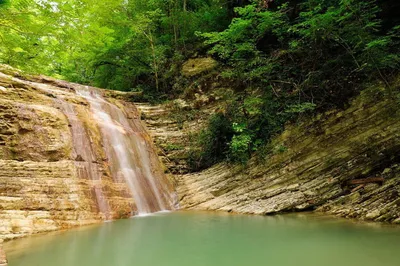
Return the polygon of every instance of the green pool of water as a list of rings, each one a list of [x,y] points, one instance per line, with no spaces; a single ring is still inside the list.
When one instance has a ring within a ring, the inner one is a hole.
[[[250,266],[254,265],[283,266],[396,266],[400,266],[400,228],[359,224],[346,221],[311,215],[296,215],[268,217],[233,215],[209,213],[194,213],[178,212],[123,220],[92,227],[55,234],[32,237],[14,241],[5,244],[10,266],[173,266]]]

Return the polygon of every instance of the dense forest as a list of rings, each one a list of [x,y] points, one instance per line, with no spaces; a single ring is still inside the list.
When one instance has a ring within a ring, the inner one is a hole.
[[[387,97],[395,101],[399,100],[400,39],[400,2],[396,0],[240,0],[106,0],[102,1],[86,0],[20,0],[4,1],[0,2],[0,62],[22,69],[30,73],[44,74],[59,78],[109,89],[125,91],[140,91],[150,100],[169,100],[185,95],[186,90],[202,79],[217,79],[235,92],[227,97],[225,109],[210,117],[207,129],[200,133],[190,155],[193,170],[201,169],[222,160],[245,163],[252,154],[268,152],[270,138],[280,132],[288,121],[334,108],[342,108],[361,91],[375,85],[374,97]],[[204,77],[185,77],[181,75],[182,64],[190,58],[211,56],[220,63],[218,68]]]

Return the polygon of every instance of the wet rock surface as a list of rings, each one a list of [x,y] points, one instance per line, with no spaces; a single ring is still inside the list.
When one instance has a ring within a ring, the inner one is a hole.
[[[0,239],[8,240],[38,233],[65,229],[73,227],[101,222],[105,220],[129,217],[137,211],[137,205],[126,181],[119,172],[112,171],[115,162],[111,161],[101,128],[93,113],[87,100],[75,93],[82,85],[65,82],[42,76],[38,77],[26,76],[17,70],[1,65],[0,71]],[[126,116],[130,124],[140,120],[138,111],[134,105],[115,99],[108,98],[118,110],[119,117]],[[146,151],[149,155],[154,153],[151,141],[145,137],[140,142],[148,142]],[[158,159],[154,159],[146,171],[154,167],[162,168],[158,165]],[[140,131],[142,136],[147,136],[140,124],[135,124],[135,130]]]

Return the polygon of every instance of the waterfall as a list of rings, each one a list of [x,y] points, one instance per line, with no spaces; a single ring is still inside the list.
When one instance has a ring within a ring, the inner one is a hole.
[[[109,220],[111,217],[110,207],[104,194],[102,187],[102,180],[100,170],[97,164],[96,159],[90,139],[82,122],[78,119],[77,114],[74,108],[74,105],[64,100],[58,100],[57,98],[56,102],[67,117],[69,121],[72,135],[73,145],[73,156],[78,172],[78,177],[91,180],[93,184],[93,188],[98,208],[100,212],[104,215],[104,219]]]
[[[130,190],[135,202],[138,215],[161,211],[170,210],[174,208],[174,197],[165,181],[166,178],[161,168],[157,155],[154,151],[150,138],[145,131],[138,116],[129,118],[125,111],[120,107],[104,99],[98,90],[87,86],[80,86],[75,88],[78,95],[86,99],[89,103],[95,119],[101,130],[104,145],[107,156],[108,162],[114,181],[125,181]]]
[[[87,131],[83,123],[79,118],[75,109],[75,105],[67,101],[66,97],[68,96],[62,94],[60,88],[54,87],[50,85],[33,82],[22,81],[17,80],[21,82],[35,87],[50,94],[52,93],[59,94],[59,97],[54,99],[55,104],[64,114],[68,119],[72,137],[72,142],[73,146],[72,153],[72,158],[74,159],[74,163],[77,169],[77,174],[79,178],[90,180],[93,192],[98,210],[103,217],[102,218],[106,220],[112,219],[112,211],[109,205],[108,200],[103,190],[102,177],[102,173],[97,161],[93,146]]]
[[[120,101],[113,103],[105,99],[102,95],[102,90],[69,82],[66,90],[56,86],[26,81],[20,81],[43,91],[50,95],[54,94],[59,96],[53,100],[58,109],[62,111],[68,119],[72,138],[72,158],[77,169],[78,178],[89,180],[94,200],[103,219],[108,220],[118,216],[121,205],[117,201],[121,198],[132,197],[134,203],[131,207],[131,215],[143,215],[155,212],[171,210],[175,209],[177,199],[172,187],[164,172],[151,140],[139,118],[139,113],[133,105],[126,109]],[[73,96],[81,97],[89,103],[90,114],[85,113],[84,117],[91,117],[100,130],[101,136],[101,145],[106,157],[106,163],[95,151],[99,148],[93,142],[92,136],[97,134],[82,121],[82,117],[78,113],[78,106],[76,102],[67,100],[72,98],[71,93],[71,88],[77,93]],[[109,187],[123,183],[127,187],[130,195],[118,189],[110,192]]]

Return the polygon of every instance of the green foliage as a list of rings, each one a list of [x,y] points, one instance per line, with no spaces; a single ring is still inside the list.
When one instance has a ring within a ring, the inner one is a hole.
[[[234,134],[227,141],[228,147],[225,153],[230,161],[245,163],[252,153],[261,149],[270,149],[270,153],[276,153],[276,148],[269,145],[271,137],[280,132],[286,122],[297,118],[304,114],[345,106],[347,102],[370,82],[380,80],[384,83],[390,97],[393,89],[390,80],[397,74],[400,67],[399,24],[392,28],[384,28],[378,1],[344,0],[339,1],[327,0],[317,1],[305,0],[300,3],[296,1],[279,1],[274,8],[266,9],[254,4],[236,9],[237,17],[233,19],[228,28],[221,32],[207,32],[197,34],[205,39],[205,44],[209,46],[209,53],[217,58],[227,67],[223,75],[240,94],[231,104],[232,112],[226,114]],[[284,147],[277,150],[284,152]]]
[[[287,151],[287,147],[286,147],[281,144],[280,144],[276,146],[275,147],[273,151],[276,155],[277,154],[283,153]]]
[[[133,1],[117,0],[96,1],[92,0],[51,1],[37,0],[17,0],[13,1],[2,1],[0,17],[0,61],[33,73],[47,74],[77,82],[86,83],[106,88],[126,91],[141,86],[146,94],[162,94],[171,87],[179,70],[179,66],[185,58],[200,41],[193,33],[197,30],[207,31],[222,30],[229,22],[228,14],[221,1],[213,0],[203,1],[171,0]]]
[[[227,154],[226,154],[229,148],[228,143],[232,139],[233,133],[231,122],[229,120],[223,113],[218,113],[210,117],[207,129],[200,132],[198,136],[196,136],[195,141],[194,148],[189,153],[189,158],[188,163],[192,170],[197,171],[203,169],[212,165],[222,160],[226,159]]]
[[[246,163],[248,161],[250,154],[250,148],[252,144],[252,137],[250,134],[246,133],[242,133],[240,134],[234,135],[230,143],[229,148],[229,159],[234,162]]]
[[[169,152],[171,151],[184,150],[184,147],[182,146],[168,143],[164,148],[165,151]]]
[[[234,62],[251,58],[253,59],[261,56],[260,52],[257,48],[257,43],[265,34],[269,33],[274,34],[282,24],[283,15],[278,12],[258,12],[256,5],[249,5],[245,7],[235,9],[240,17],[233,19],[227,30],[221,32],[205,33],[200,35],[207,39],[205,43],[213,46],[210,51],[211,54],[215,54],[221,59]]]
[[[281,104],[273,100],[272,96],[248,89],[246,92],[227,97],[225,112],[211,116],[207,128],[200,133],[195,139],[189,160],[192,170],[200,170],[218,162],[225,160],[234,163],[246,164],[254,152],[258,152],[271,138],[282,130],[284,124],[292,114],[281,110]],[[247,93],[252,92],[252,94]]]
[[[367,78],[371,80],[378,78],[386,80],[393,70],[398,68],[400,63],[398,43],[399,31],[399,26],[389,29],[382,29],[382,19],[378,18],[380,11],[377,1],[348,0],[336,1],[325,0],[321,1],[313,1],[309,0],[297,5],[298,13],[293,13],[292,7],[286,3],[274,9],[260,9],[256,4],[236,9],[238,16],[225,31],[201,34],[206,38],[205,44],[211,45],[210,52],[228,65],[234,67],[224,76],[230,78],[235,77],[242,82],[243,86],[256,83],[260,88],[269,86],[278,87],[274,92],[279,97],[291,97],[300,103],[305,102],[313,102],[319,107],[323,107],[339,105],[360,89],[362,83]],[[382,37],[382,31],[388,32]],[[349,85],[353,89],[345,89]]]
[[[306,112],[315,110],[316,106],[316,105],[312,103],[305,102],[300,104],[296,104],[288,105],[288,106],[286,110],[287,113],[292,113],[294,114],[299,113],[304,113]]]

